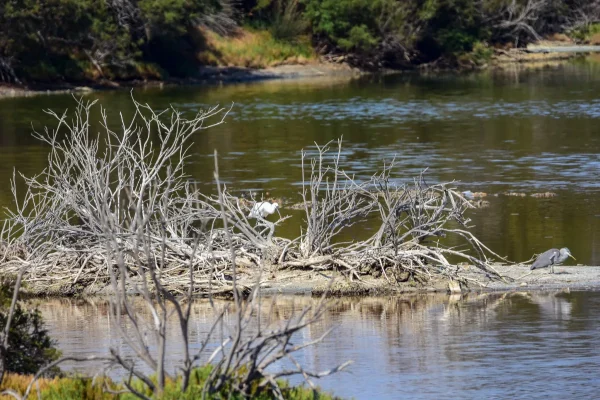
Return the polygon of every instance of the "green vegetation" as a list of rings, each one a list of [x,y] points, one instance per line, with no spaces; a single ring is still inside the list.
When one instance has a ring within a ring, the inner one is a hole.
[[[313,32],[319,40],[343,50],[357,53],[365,60],[375,58],[379,63],[388,65],[417,64],[444,58],[460,62],[470,52],[477,63],[491,56],[490,49],[482,43],[502,43],[525,44],[546,35],[572,30],[580,22],[576,14],[585,9],[591,19],[600,20],[600,5],[592,7],[587,3],[576,0],[557,2],[542,0],[421,0],[304,0],[306,17],[310,20]]]
[[[114,392],[122,391],[125,387],[106,378],[98,379],[79,377],[42,378],[38,382],[41,393],[41,398],[46,400],[128,400],[138,398],[130,393],[114,394],[108,393],[107,388]],[[211,366],[195,369],[191,375],[190,385],[187,391],[181,392],[181,381],[168,381],[161,399],[201,399],[204,384],[211,371]],[[314,390],[303,386],[290,387],[284,380],[279,383],[284,398],[294,400],[308,400],[312,399],[327,400],[338,399],[318,389]],[[4,389],[9,388],[23,394],[32,377],[28,375],[8,374],[0,388]],[[221,392],[211,395],[207,395],[207,399],[242,399],[246,398],[238,394],[230,388],[224,388]],[[273,395],[268,391],[256,387],[251,394],[251,399],[263,400],[272,399]],[[141,382],[133,381],[132,386],[141,393],[152,398],[152,393]]]
[[[61,0],[15,0],[0,3],[0,80],[8,81],[11,76],[13,80],[54,81],[68,80],[79,81],[102,78],[114,79],[145,78],[158,78],[167,73],[184,74],[189,67],[192,51],[186,31],[201,21],[203,16],[212,12],[220,6],[217,0],[133,0],[129,1]]]
[[[488,57],[481,50],[481,43],[522,45],[549,35],[560,33],[572,34],[577,40],[600,42],[600,3],[582,0],[240,0],[13,0],[0,3],[0,82],[41,82],[157,79],[194,76],[199,66],[204,64],[261,67],[315,57],[309,47],[314,46],[323,52],[351,54],[350,60],[362,67],[409,67],[442,59],[463,63],[464,55],[474,51],[476,59]],[[253,48],[247,50],[240,48],[248,40]]]
[[[287,63],[302,64],[316,57],[308,36],[296,37],[294,42],[277,39],[269,30],[258,30],[248,27],[233,37],[225,37],[210,31],[204,31],[205,49],[199,53],[198,57],[205,65],[224,66],[240,66],[254,68],[264,68]]]
[[[472,51],[468,52],[458,55],[457,60],[458,63],[465,68],[474,67],[481,67],[486,65],[492,58],[493,54],[493,50],[487,43],[483,42],[475,42],[472,47]]]
[[[600,44],[600,23],[592,23],[594,24],[585,25],[573,31],[572,36],[576,39],[582,42],[590,42],[594,44]]]
[[[21,374],[33,374],[46,365],[60,358],[60,353],[55,347],[55,341],[50,338],[44,328],[41,315],[37,309],[27,310],[17,303],[8,334],[8,347],[2,355],[6,363],[6,371]],[[4,331],[6,324],[8,312],[13,294],[13,282],[6,279],[0,283],[0,331]],[[55,375],[60,371],[56,368],[49,371],[47,375]]]

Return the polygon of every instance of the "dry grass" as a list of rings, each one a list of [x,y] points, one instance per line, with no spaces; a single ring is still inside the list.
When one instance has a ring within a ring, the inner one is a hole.
[[[20,393],[24,393],[27,387],[30,383],[34,375],[24,375],[12,373],[6,373],[6,374],[2,383],[0,386],[0,391],[7,389],[11,389]],[[40,390],[44,390],[52,386],[57,385],[62,378],[55,377],[51,379],[47,378],[39,378],[36,383],[36,391],[38,386]],[[6,395],[0,395],[0,400],[13,400],[13,397]]]
[[[231,37],[221,36],[213,32],[202,29],[200,33],[204,42],[203,49],[197,55],[200,62],[206,65],[232,67],[265,68],[285,64],[303,64],[315,60],[316,56],[308,37],[301,37],[294,43],[275,39],[269,31],[246,29],[239,30],[237,34]]]

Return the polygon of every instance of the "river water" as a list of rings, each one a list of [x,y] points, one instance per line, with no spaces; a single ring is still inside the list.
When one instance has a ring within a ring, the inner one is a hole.
[[[320,321],[301,332],[293,341],[295,345],[318,338],[329,328],[334,329],[323,342],[302,352],[296,359],[306,368],[318,371],[329,369],[348,360],[354,361],[347,371],[316,381],[322,388],[344,398],[367,399],[408,398],[413,399],[465,398],[596,398],[600,385],[600,347],[596,344],[600,329],[600,292],[556,292],[538,292],[471,294],[462,296],[426,295],[398,297],[342,298],[336,300]],[[128,353],[110,319],[106,303],[89,301],[51,300],[40,305],[51,336],[58,339],[59,348],[67,355],[107,355],[109,345]],[[215,314],[205,301],[194,305],[190,336],[193,350],[209,330]],[[317,301],[309,297],[280,297],[271,311],[275,321],[289,318],[292,312]],[[168,356],[170,365],[181,357],[180,340],[173,323]],[[94,374],[100,369],[97,364],[71,365],[66,368]],[[232,327],[232,316],[225,319]]]
[[[300,151],[343,137],[342,165],[359,178],[368,178],[386,161],[395,157],[399,164],[395,176],[398,181],[410,182],[425,168],[427,182],[456,181],[458,189],[487,192],[490,207],[469,212],[475,234],[494,251],[515,261],[525,260],[549,248],[567,246],[582,264],[600,265],[600,248],[596,239],[600,226],[600,179],[600,62],[579,62],[548,69],[462,75],[401,75],[364,78],[352,81],[331,79],[266,82],[223,86],[133,90],[135,98],[160,110],[172,105],[188,115],[218,104],[233,108],[223,125],[199,132],[193,137],[192,158],[187,170],[208,193],[215,190],[212,180],[214,150],[218,150],[221,173],[230,191],[237,194],[250,190],[283,199],[282,214],[293,215],[275,234],[290,237],[298,236],[302,213],[285,207],[299,200]],[[32,128],[39,130],[54,121],[41,110],[50,109],[60,112],[75,105],[70,94],[0,100],[0,184],[7,189],[14,168],[28,175],[38,173],[45,167],[47,150],[31,136]],[[91,93],[85,98],[96,99],[106,108],[111,121],[118,121],[120,111],[127,115],[133,111],[129,90]],[[10,190],[0,191],[0,207],[12,204]],[[556,193],[554,198],[532,198],[530,194],[549,191]],[[526,198],[497,195],[508,191],[524,193]]]
[[[600,265],[600,245],[596,239],[600,226],[600,63],[588,60],[545,69],[462,75],[401,75],[344,80],[279,81],[221,86],[133,90],[135,98],[160,110],[172,105],[188,114],[219,104],[232,108],[225,124],[196,133],[188,173],[208,192],[214,191],[212,153],[217,149],[222,177],[234,194],[252,190],[283,199],[282,213],[294,216],[275,233],[292,238],[298,234],[301,213],[285,207],[299,200],[300,151],[343,137],[344,147],[341,159],[346,170],[366,179],[386,160],[397,158],[396,180],[409,182],[427,167],[427,182],[453,181],[460,190],[488,192],[489,207],[470,211],[474,234],[493,250],[517,262],[552,247],[568,246],[581,264]],[[471,295],[456,299],[445,296],[343,299],[329,311],[323,322],[303,332],[304,339],[314,338],[330,326],[336,331],[316,348],[305,352],[302,361],[309,367],[323,370],[349,359],[356,361],[349,371],[320,381],[323,387],[341,396],[359,398],[439,398],[443,396],[474,398],[593,398],[598,393],[600,294],[587,292]],[[63,110],[75,108],[71,95],[54,95],[0,100],[0,186],[0,206],[12,206],[9,182],[15,168],[29,176],[44,169],[48,149],[32,138],[31,131],[53,122],[41,109]],[[51,300],[40,305],[51,333],[65,354],[87,354],[105,351],[117,339],[108,321],[106,305]],[[84,97],[98,100],[107,110],[111,122],[118,121],[118,111],[131,115],[132,107],[129,90],[90,93]],[[213,312],[199,305],[195,313],[193,338],[200,338],[210,324]],[[291,303],[313,300],[300,298],[278,302],[284,316]],[[558,194],[552,198],[533,198],[530,194],[549,191]],[[505,197],[504,192],[525,193],[525,197]]]

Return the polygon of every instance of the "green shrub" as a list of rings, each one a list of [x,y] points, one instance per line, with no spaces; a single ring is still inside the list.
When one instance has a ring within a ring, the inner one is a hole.
[[[571,32],[571,36],[575,39],[580,41],[584,41],[588,40],[595,35],[600,34],[600,23],[592,23],[594,24],[589,24],[575,30]]]
[[[137,72],[137,64],[150,62],[171,73],[188,74],[196,69],[181,65],[193,59],[194,49],[190,47],[189,30],[197,24],[208,14],[219,10],[221,2],[217,0],[141,0],[129,2],[85,0],[16,0],[0,2],[0,60],[10,60],[12,68],[21,80],[44,81],[85,80],[103,77],[113,79],[128,78]]]
[[[276,39],[296,43],[299,39],[306,31],[308,27],[308,23],[304,18],[299,8],[299,0],[276,0],[274,6],[273,15],[270,26],[271,35]]]
[[[22,374],[35,374],[40,369],[60,357],[60,352],[55,348],[56,342],[49,337],[47,331],[44,327],[41,315],[37,309],[26,310],[18,303],[11,322],[8,337],[8,348],[4,354],[7,371]],[[3,280],[0,287],[0,331],[5,329],[13,291],[11,280]],[[60,372],[57,368],[48,372],[48,375],[54,375]]]
[[[345,50],[371,51],[382,38],[377,32],[376,9],[382,0],[304,0],[305,8],[305,14],[312,26],[313,33],[325,38]]]
[[[493,55],[494,51],[487,43],[483,42],[476,42],[473,47],[472,54],[474,62],[479,65],[489,62]]]
[[[343,49],[348,50],[357,50],[363,52],[367,52],[373,49],[377,46],[379,42],[378,38],[373,35],[365,25],[353,26],[348,34],[348,38],[343,38],[338,41],[338,43]]]

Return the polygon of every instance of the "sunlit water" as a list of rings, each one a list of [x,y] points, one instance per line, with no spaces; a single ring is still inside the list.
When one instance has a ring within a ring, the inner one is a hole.
[[[496,252],[518,262],[551,247],[568,246],[580,263],[600,265],[600,248],[596,239],[600,225],[599,197],[600,183],[600,63],[581,62],[550,69],[464,75],[419,76],[410,74],[382,77],[368,77],[351,81],[326,78],[312,81],[280,81],[222,86],[134,90],[134,97],[158,109],[173,105],[190,116],[198,110],[219,104],[232,109],[224,125],[198,132],[193,138],[192,158],[187,170],[206,192],[212,192],[213,150],[218,150],[222,178],[233,193],[253,190],[283,199],[282,213],[294,216],[275,232],[288,238],[299,235],[302,213],[285,207],[300,201],[300,149],[314,150],[314,142],[322,144],[343,136],[342,166],[360,179],[368,178],[387,160],[396,159],[399,164],[395,177],[398,182],[409,182],[427,167],[427,182],[453,181],[462,190],[487,192],[491,207],[470,212],[474,233]],[[74,101],[68,94],[0,100],[0,183],[7,189],[14,167],[30,176],[45,167],[47,150],[31,137],[32,126],[38,130],[53,120],[40,110],[48,108],[58,111],[74,108]],[[85,98],[96,99],[107,109],[112,122],[118,121],[118,110],[130,116],[132,107],[129,91],[89,93]],[[530,194],[549,191],[557,193],[557,197],[546,199],[493,196],[508,191]],[[11,195],[8,189],[0,192],[0,205],[11,205]]]
[[[593,62],[568,64],[554,69],[461,75],[367,77],[357,80],[278,81],[224,86],[134,90],[136,99],[161,110],[172,104],[188,114],[218,104],[233,107],[224,125],[196,133],[188,172],[208,192],[212,191],[213,151],[218,150],[221,174],[232,193],[254,190],[284,199],[282,213],[294,215],[275,233],[290,237],[297,236],[302,213],[285,207],[300,200],[300,149],[314,151],[314,142],[322,144],[343,136],[342,165],[360,179],[370,177],[382,163],[395,157],[399,164],[395,179],[407,183],[427,167],[427,182],[453,181],[462,190],[489,192],[490,208],[470,211],[474,234],[494,250],[514,260],[523,260],[550,247],[568,246],[581,263],[600,265],[600,242],[596,240],[600,226],[600,65]],[[321,386],[342,396],[360,398],[595,398],[599,389],[600,349],[597,345],[600,316],[600,294],[594,292],[469,295],[463,298],[434,297],[341,299],[320,323],[303,332],[302,340],[314,339],[331,326],[336,329],[320,346],[304,352],[299,361],[316,370],[329,368],[349,359],[356,361],[348,371],[320,381]],[[0,206],[11,206],[9,183],[14,167],[28,175],[42,171],[48,150],[31,137],[32,126],[37,129],[53,122],[41,109],[74,109],[71,96],[54,95],[0,100],[0,186]],[[122,347],[117,331],[110,325],[106,305],[53,300],[40,305],[51,332],[66,355],[106,354],[108,346]],[[91,93],[85,98],[96,99],[107,109],[112,122],[116,122],[118,110],[131,115],[132,107],[129,91]],[[196,346],[209,327],[215,313],[204,305],[195,306],[191,338]],[[506,191],[531,193],[551,191],[559,195],[549,199],[493,196]],[[292,299],[279,300],[280,315],[289,315]],[[181,355],[175,334],[169,353],[173,362]],[[314,300],[297,298],[292,300],[298,307]]]
[[[503,294],[475,294],[464,296],[427,295],[406,297],[339,298],[320,322],[303,331],[293,342],[297,344],[318,338],[329,328],[335,329],[323,342],[302,352],[296,359],[305,367],[314,370],[325,370],[348,360],[355,360],[347,371],[317,381],[321,387],[343,397],[361,399],[408,398],[415,399],[466,398],[596,398],[600,385],[600,347],[596,344],[600,325],[600,292],[575,292],[531,293],[523,292]],[[51,335],[56,338],[65,355],[106,355],[110,345],[127,353],[103,303],[63,301],[43,302],[41,309]],[[194,305],[190,336],[193,349],[197,347],[213,322],[214,314],[206,302]],[[272,312],[275,321],[290,317],[293,308],[298,310],[317,301],[308,297],[279,298]],[[180,340],[173,322],[168,353],[170,368],[181,356]],[[100,365],[90,364],[75,366],[71,364],[68,368],[90,373],[98,372]],[[227,322],[230,327],[233,319],[229,316]]]

